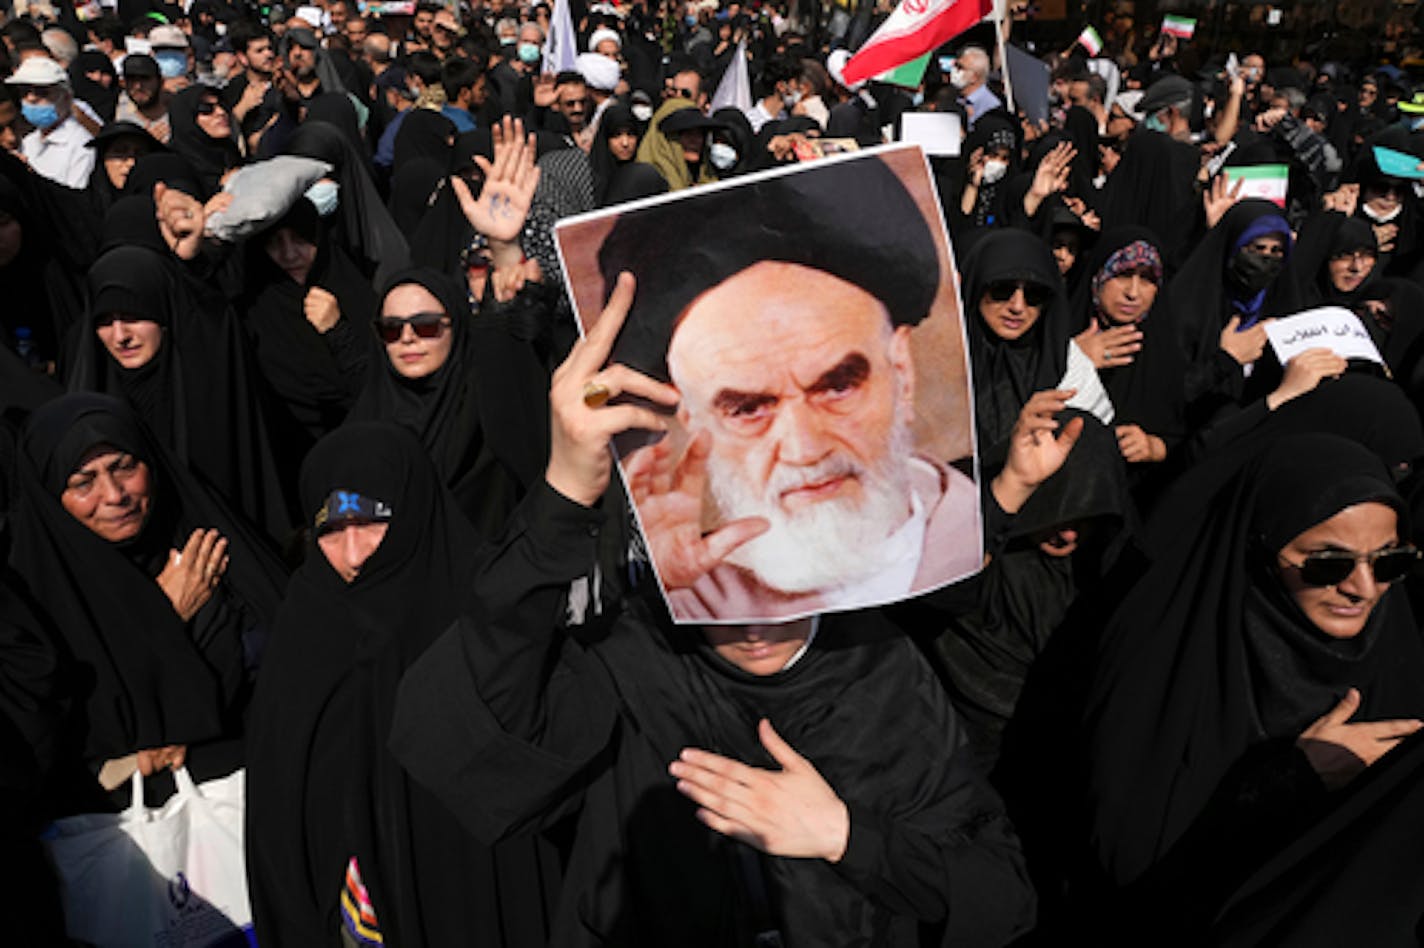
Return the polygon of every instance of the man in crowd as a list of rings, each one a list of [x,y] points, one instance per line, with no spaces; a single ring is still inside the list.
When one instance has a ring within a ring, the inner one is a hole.
[[[56,182],[76,188],[85,186],[93,168],[94,151],[86,146],[93,136],[73,116],[74,101],[67,72],[54,60],[44,57],[30,57],[5,80],[21,97],[21,113],[33,130],[23,138],[21,146],[24,157],[36,172]]]

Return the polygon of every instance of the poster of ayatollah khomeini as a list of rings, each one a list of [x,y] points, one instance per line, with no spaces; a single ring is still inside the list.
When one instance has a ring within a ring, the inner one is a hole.
[[[636,278],[635,299],[609,359],[674,386],[681,397],[668,433],[633,432],[615,442],[620,469],[670,612],[678,623],[758,623],[883,604],[933,590],[980,569],[983,547],[967,351],[952,253],[926,160],[917,146],[891,146],[745,176],[570,218],[557,225],[556,239],[582,331],[596,320],[622,271]]]

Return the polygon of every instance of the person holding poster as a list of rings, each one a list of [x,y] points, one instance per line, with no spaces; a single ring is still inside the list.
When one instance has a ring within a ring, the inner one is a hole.
[[[459,621],[412,666],[400,688],[389,746],[416,780],[433,790],[479,839],[489,841],[543,827],[574,811],[578,816],[563,895],[550,942],[555,945],[919,945],[926,925],[934,943],[997,945],[1021,934],[1033,911],[1017,842],[996,797],[973,770],[953,709],[915,646],[875,611],[813,616],[776,626],[678,626],[655,599],[634,598],[604,632],[575,642],[558,623],[565,590],[597,557],[600,501],[613,471],[607,441],[630,431],[665,432],[674,422],[660,412],[684,398],[677,389],[619,361],[640,287],[623,271],[606,308],[555,374],[550,394],[552,441],[546,483],[521,506],[490,565],[476,580],[479,612]],[[1065,460],[1083,427],[1054,421],[1071,392],[1038,392],[1024,408],[1005,466],[988,491],[998,509],[1012,515]],[[644,400],[614,404],[599,396],[599,386]]]

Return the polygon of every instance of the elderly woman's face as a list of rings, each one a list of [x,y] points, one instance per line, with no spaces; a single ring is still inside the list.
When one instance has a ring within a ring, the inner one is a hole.
[[[448,359],[453,344],[453,331],[450,316],[435,296],[419,284],[402,284],[391,290],[384,300],[381,314],[383,319],[402,319],[417,317],[424,325],[419,333],[410,321],[400,326],[400,335],[392,342],[385,342],[386,353],[395,371],[404,378],[417,379],[426,377],[438,371]],[[434,335],[422,335],[433,329]]]
[[[129,314],[112,313],[100,315],[97,323],[96,334],[111,356],[124,369],[137,369],[149,363],[160,351],[163,337],[162,329],[157,322]]]
[[[390,525],[385,522],[358,522],[342,523],[318,537],[318,546],[336,573],[347,583],[353,582],[366,562],[375,552],[383,540]]]
[[[1374,608],[1390,586],[1375,579],[1371,563],[1357,558],[1348,576],[1337,584],[1321,586],[1306,583],[1301,567],[1307,556],[1327,551],[1349,553],[1357,557],[1398,546],[1397,515],[1390,506],[1376,502],[1366,502],[1348,507],[1299,535],[1278,552],[1277,565],[1281,582],[1307,619],[1326,635],[1338,639],[1351,639],[1363,630]]]
[[[108,444],[100,444],[90,449],[70,475],[60,496],[61,504],[70,515],[101,538],[110,542],[122,542],[133,538],[141,531],[151,509],[150,474],[147,464],[132,455]]]
[[[277,267],[285,272],[297,283],[305,283],[318,254],[318,247],[313,243],[289,227],[282,227],[268,237],[265,244],[265,249],[269,257]]]

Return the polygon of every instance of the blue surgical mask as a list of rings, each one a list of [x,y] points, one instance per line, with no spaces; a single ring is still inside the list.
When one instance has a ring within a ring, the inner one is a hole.
[[[712,142],[709,151],[709,159],[714,168],[724,172],[732,169],[737,163],[738,155],[735,149],[730,145],[720,142]]]
[[[920,89],[915,91],[912,97],[912,104],[914,108],[918,108],[924,103],[924,91]]]
[[[29,124],[41,130],[46,130],[57,124],[60,120],[55,104],[47,103],[33,104],[29,102],[22,102],[21,107],[22,115]]]
[[[1154,114],[1145,118],[1144,127],[1152,131],[1161,132],[1165,133],[1168,129],[1166,124],[1159,114]]]
[[[339,200],[339,184],[326,179],[321,179],[314,184],[305,192],[305,196],[316,208],[320,216],[327,217],[334,213],[338,206]]]
[[[531,65],[539,62],[541,57],[541,49],[538,44],[528,43],[519,43],[517,51],[518,58],[523,62]]]
[[[515,45],[517,41],[517,37],[513,36],[504,36],[500,38],[500,46],[510,46]]]
[[[1412,131],[1417,131],[1424,127],[1424,115],[1412,116],[1408,118],[1408,128]]]
[[[187,54],[180,50],[172,50],[160,49],[153,52],[154,58],[157,62],[163,78],[179,78],[187,73]]]

